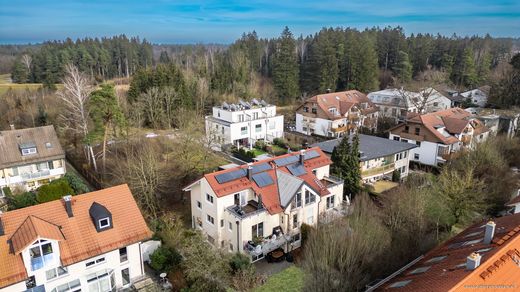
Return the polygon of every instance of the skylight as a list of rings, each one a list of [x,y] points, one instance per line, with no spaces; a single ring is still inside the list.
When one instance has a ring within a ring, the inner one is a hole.
[[[475,232],[468,234],[465,236],[464,237],[464,238],[471,237],[477,235],[481,233],[481,231],[476,231],[478,232]]]
[[[490,248],[492,247],[480,249],[474,252],[478,253],[484,253],[489,251],[493,248]]]
[[[430,259],[427,261],[425,262],[428,263],[434,263],[439,262],[446,258],[448,256],[436,256],[438,257],[434,257]]]
[[[409,273],[410,275],[415,274],[420,274],[425,272],[431,268],[431,266],[425,266],[427,267],[423,267],[417,268],[413,270]]]
[[[398,288],[403,287],[409,284],[412,280],[406,280],[402,281],[396,282],[390,285],[389,288]]]

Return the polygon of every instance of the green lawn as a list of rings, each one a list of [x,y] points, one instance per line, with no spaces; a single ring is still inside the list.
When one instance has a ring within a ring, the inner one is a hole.
[[[286,269],[281,272],[270,277],[265,284],[259,287],[254,290],[256,292],[268,292],[275,291],[294,292],[298,292],[302,291],[304,283],[304,275],[303,271],[299,268],[293,266]]]
[[[251,151],[255,154],[255,157],[260,156],[258,155],[266,154],[266,152],[262,150],[257,148],[253,148]]]
[[[375,182],[373,185],[373,190],[375,193],[380,194],[393,188],[397,187],[399,184],[395,182],[394,182],[382,180]]]

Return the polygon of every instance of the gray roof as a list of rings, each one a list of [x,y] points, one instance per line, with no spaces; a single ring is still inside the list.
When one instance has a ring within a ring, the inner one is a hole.
[[[279,190],[280,202],[282,207],[285,208],[288,206],[294,196],[300,189],[304,181],[301,179],[285,172],[276,169],[277,181]]]
[[[369,135],[359,134],[360,142],[359,146],[361,154],[361,161],[366,161],[391,155],[408,150],[418,147],[415,144],[402,142]],[[313,143],[312,147],[318,146],[323,152],[330,154],[332,153],[334,149],[340,142],[342,138],[337,138],[339,139],[330,140],[314,144]],[[348,137],[352,140],[353,136]]]

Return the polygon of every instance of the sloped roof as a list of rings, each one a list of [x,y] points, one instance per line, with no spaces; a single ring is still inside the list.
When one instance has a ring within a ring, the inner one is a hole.
[[[106,189],[72,197],[72,203],[73,217],[68,217],[63,200],[58,200],[7,212],[0,215],[4,228],[4,235],[0,235],[0,288],[23,281],[28,277],[21,255],[12,251],[7,239],[14,239],[13,245],[19,250],[36,235],[42,237],[60,241],[61,266],[67,266],[116,249],[147,239],[152,235],[127,185],[120,185]],[[113,228],[102,232],[97,232],[89,213],[89,209],[93,202],[97,202],[107,208],[112,214],[112,222]],[[59,233],[63,234],[61,239]]]
[[[278,181],[280,201],[282,208],[286,208],[294,196],[300,189],[304,182],[303,180],[297,177],[283,171],[277,170],[276,171]]]
[[[508,273],[508,271],[495,267],[496,261],[509,261],[513,256],[520,257],[520,252],[510,245],[520,241],[520,214],[516,214],[493,219],[496,225],[493,239],[491,243],[486,245],[483,241],[486,221],[478,222],[427,253],[421,260],[409,267],[377,289],[377,291],[389,290],[393,292],[392,284],[402,281],[411,281],[403,287],[399,287],[398,291],[447,291],[469,280],[463,284],[479,284],[479,281],[488,277],[496,277],[498,273]],[[479,267],[473,271],[465,269],[466,258],[473,252],[477,252],[482,256]],[[412,271],[424,267],[430,267],[424,272],[413,274]],[[489,270],[494,271],[489,274]]]
[[[0,160],[0,168],[5,168],[17,165],[55,159],[64,158],[65,154],[61,146],[53,125],[40,127],[14,130],[0,131]],[[37,153],[23,156],[20,149],[20,146],[24,145],[28,146],[30,144],[37,148]]]
[[[315,95],[306,100],[306,102],[315,102],[322,110],[326,114],[329,119],[335,119],[339,118],[343,116],[350,110],[355,106],[364,114],[377,111],[373,103],[365,94],[360,92],[356,90],[348,90],[350,91],[337,92]],[[333,113],[329,112],[329,108],[335,107],[339,111],[339,115],[335,116]],[[369,107],[362,109],[359,105],[362,103],[367,103]]]

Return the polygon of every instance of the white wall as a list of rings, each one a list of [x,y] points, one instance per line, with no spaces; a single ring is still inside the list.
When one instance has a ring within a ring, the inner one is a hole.
[[[418,147],[410,150],[409,155],[409,161],[413,161],[418,162],[422,164],[428,165],[437,166],[437,151],[439,144],[426,141],[420,141],[421,145]],[[389,139],[394,140],[394,137],[399,137],[401,136],[390,133]],[[416,140],[406,139],[409,143],[416,144]],[[419,159],[415,159],[415,154],[419,154]]]

